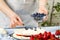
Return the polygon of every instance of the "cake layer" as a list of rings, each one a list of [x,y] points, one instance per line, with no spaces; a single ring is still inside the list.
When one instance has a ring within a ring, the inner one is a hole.
[[[40,33],[44,33],[45,31],[45,30],[37,28],[37,30],[36,31],[29,29],[28,30],[22,29],[16,29],[14,32],[13,37],[20,39],[29,39],[29,37],[25,37],[21,35],[23,35],[27,36],[28,35],[35,35]],[[19,35],[16,35],[17,34]]]

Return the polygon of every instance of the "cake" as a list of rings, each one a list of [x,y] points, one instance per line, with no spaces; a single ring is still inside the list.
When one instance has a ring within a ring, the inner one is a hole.
[[[14,30],[13,38],[14,37],[20,39],[29,39],[29,37],[19,36],[17,36],[19,35],[35,35],[40,33],[44,33],[45,31],[45,30],[37,28],[37,30],[36,31],[29,29],[28,30],[22,29],[18,29]],[[19,34],[17,35],[16,34],[17,34]]]

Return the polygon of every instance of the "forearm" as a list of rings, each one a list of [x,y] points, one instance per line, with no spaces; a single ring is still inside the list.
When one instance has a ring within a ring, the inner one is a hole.
[[[46,14],[48,14],[48,12],[46,8],[47,0],[39,0],[39,5],[38,12]]]
[[[44,8],[46,6],[47,2],[47,0],[39,0],[39,7],[43,6]]]
[[[10,17],[10,15],[13,16],[12,13],[15,14],[8,6],[4,1],[5,0],[0,0],[0,10],[6,14],[6,15]]]

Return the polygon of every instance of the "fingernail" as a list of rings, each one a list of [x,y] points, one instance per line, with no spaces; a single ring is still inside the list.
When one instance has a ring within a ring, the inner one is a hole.
[[[23,25],[24,25],[24,24],[23,23]]]

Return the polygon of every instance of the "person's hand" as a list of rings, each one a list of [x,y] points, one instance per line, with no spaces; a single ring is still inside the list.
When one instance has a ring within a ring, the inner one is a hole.
[[[23,22],[22,21],[19,17],[18,15],[14,14],[13,14],[9,16],[11,21],[10,23],[10,27],[13,28],[17,26],[23,26]]]
[[[1,11],[5,14],[10,18],[10,24],[11,22],[10,27],[13,28],[17,26],[22,26],[23,24],[22,20],[20,19],[18,15],[16,15],[16,13],[9,8],[9,7],[4,0],[0,0],[0,11]],[[8,22],[8,21],[7,20],[7,22]]]
[[[48,13],[47,9],[43,6],[40,6],[39,11],[38,9],[38,13],[43,13],[47,15],[43,18],[44,23],[46,20],[47,22],[48,17]]]

